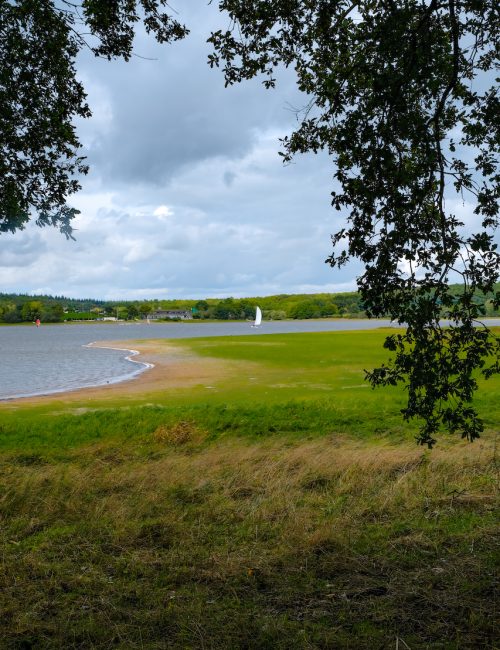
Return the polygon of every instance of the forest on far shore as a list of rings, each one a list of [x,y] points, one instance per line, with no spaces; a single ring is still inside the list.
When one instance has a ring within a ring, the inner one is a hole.
[[[61,322],[79,320],[99,320],[105,318],[115,318],[121,320],[137,320],[144,319],[157,310],[180,310],[189,311],[194,319],[229,320],[246,320],[254,317],[256,305],[262,309],[264,319],[271,320],[347,317],[362,318],[367,317],[358,291],[339,293],[295,294],[280,294],[271,296],[242,298],[170,299],[158,300],[107,301],[91,299],[74,299],[61,296],[0,293],[0,323],[12,323],[33,322],[38,318],[45,322]],[[486,297],[484,312],[484,316],[499,316],[500,311],[493,309],[492,297]],[[458,295],[462,289],[462,285],[452,285],[453,292]],[[484,302],[484,296],[478,295],[478,302]],[[500,282],[495,287],[496,291],[500,290]]]

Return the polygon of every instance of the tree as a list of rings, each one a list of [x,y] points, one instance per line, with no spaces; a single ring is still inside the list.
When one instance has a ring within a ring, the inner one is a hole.
[[[291,318],[296,319],[307,319],[316,318],[320,317],[320,308],[317,303],[313,300],[304,300],[294,305],[289,314]]]
[[[239,311],[238,318],[245,319],[255,318],[255,312],[256,306],[253,302],[248,299],[242,299],[238,301],[238,309]]]
[[[228,299],[223,299],[225,300],[220,301],[214,305],[211,316],[216,319],[223,320],[230,320],[233,316],[233,309],[232,298],[229,303]]]
[[[22,307],[21,312],[21,316],[23,321],[34,321],[39,318],[40,318],[43,311],[43,306],[42,302],[38,301],[30,301],[25,303]]]
[[[485,308],[475,295],[491,293],[499,275],[499,257],[492,234],[498,223],[500,177],[497,157],[500,99],[491,78],[499,56],[500,13],[494,0],[220,0],[219,9],[229,15],[232,28],[211,34],[210,66],[222,66],[227,86],[263,74],[266,88],[276,84],[275,69],[280,66],[295,68],[298,87],[307,98],[295,133],[283,139],[283,160],[289,163],[297,152],[327,150],[334,164],[333,208],[343,212],[346,226],[332,236],[334,248],[327,261],[333,268],[341,266],[354,256],[363,262],[365,271],[358,279],[363,308],[369,316],[388,315],[408,328],[387,338],[385,345],[395,356],[389,363],[366,374],[373,386],[404,383],[409,393],[404,418],[424,418],[418,441],[432,446],[441,426],[473,440],[484,427],[471,404],[480,370],[486,378],[500,371],[500,340],[478,322]],[[74,213],[66,204],[66,198],[80,187],[74,175],[87,169],[77,154],[79,144],[71,118],[90,115],[82,88],[75,78],[74,59],[79,49],[88,45],[97,56],[130,58],[134,31],[141,7],[146,27],[162,43],[184,37],[188,30],[163,11],[167,0],[43,0],[0,0],[0,50],[3,63],[0,80],[0,117],[3,135],[0,183],[0,231],[22,228],[34,210],[38,225],[55,224],[69,236]],[[475,233],[469,231],[445,201],[462,196],[474,204]],[[462,293],[452,296],[448,285],[459,275],[463,281]],[[78,30],[88,30],[92,42],[87,44]],[[500,304],[498,292],[493,299],[493,309]],[[440,325],[442,318],[450,319],[449,328]]]
[[[74,125],[75,117],[90,117],[90,112],[83,87],[75,75],[75,57],[83,47],[89,47],[95,55],[109,59],[119,57],[128,60],[132,53],[134,30],[140,11],[147,32],[152,32],[159,42],[173,41],[184,36],[188,31],[161,9],[167,5],[166,0],[0,0],[0,121],[1,143],[0,174],[0,232],[13,232],[24,227],[32,217],[39,226],[56,225],[66,236],[71,237],[71,221],[79,211],[67,206],[67,198],[81,188],[77,176],[87,172],[85,161],[78,153],[80,146]]]
[[[138,317],[139,315],[139,311],[136,306],[137,305],[131,304],[129,306],[128,304],[126,308],[127,312],[127,320],[132,320]]]
[[[154,307],[150,303],[144,302],[142,302],[139,306],[139,311],[141,315],[143,318],[147,318],[149,314],[153,311]]]
[[[9,310],[4,313],[2,318],[3,322],[10,323],[17,323],[23,321],[21,314],[21,309],[15,307]]]
[[[210,65],[223,67],[227,86],[263,74],[266,87],[275,87],[277,66],[295,67],[298,87],[307,95],[307,106],[298,112],[299,128],[283,141],[285,163],[301,152],[326,150],[334,160],[336,185],[331,197],[334,209],[344,211],[346,225],[332,237],[334,251],[327,261],[333,268],[344,265],[351,256],[362,260],[365,269],[358,282],[364,308],[370,317],[388,314],[408,327],[388,337],[384,346],[394,353],[393,361],[366,374],[373,386],[404,383],[409,393],[404,418],[424,418],[418,441],[433,446],[436,433],[442,426],[471,440],[484,428],[471,403],[477,385],[476,372],[480,369],[486,378],[499,371],[499,340],[478,321],[485,309],[474,298],[475,292],[490,293],[499,276],[499,257],[492,233],[498,225],[499,179],[498,160],[500,100],[490,72],[498,65],[500,22],[498,3],[493,0],[280,0],[222,0],[218,6],[229,13],[233,29],[212,33]],[[475,231],[471,234],[445,201],[458,196],[474,203]],[[459,275],[464,285],[459,296],[450,296],[449,283]],[[449,319],[450,327],[440,325],[442,318]]]
[[[41,315],[41,320],[44,322],[62,322],[64,319],[64,310],[61,304],[57,303],[45,307]]]
[[[194,306],[198,311],[205,311],[209,309],[209,305],[207,301],[205,300],[200,300],[196,302]]]

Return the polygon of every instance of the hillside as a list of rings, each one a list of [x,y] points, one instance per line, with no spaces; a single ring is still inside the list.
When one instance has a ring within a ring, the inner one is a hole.
[[[172,299],[156,300],[105,301],[98,299],[77,299],[61,296],[0,293],[0,322],[9,323],[32,322],[38,318],[45,322],[62,322],[66,320],[93,320],[105,316],[113,316],[123,320],[132,320],[145,317],[154,310],[186,310],[191,311],[195,319],[234,320],[252,319],[255,314],[255,306],[260,306],[266,319],[276,320],[339,317],[351,317],[362,318],[366,316],[359,293],[355,292],[341,293],[287,294],[241,298]],[[487,297],[485,308],[485,316],[499,316],[500,310],[493,310],[492,295]],[[451,293],[459,295],[463,287],[457,284],[450,287]],[[496,283],[495,290],[500,292],[500,283]],[[478,300],[483,300],[483,296],[478,293]]]

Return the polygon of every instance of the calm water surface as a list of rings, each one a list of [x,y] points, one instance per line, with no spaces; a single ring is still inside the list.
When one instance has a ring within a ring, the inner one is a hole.
[[[185,338],[215,336],[259,335],[273,333],[310,332],[363,329],[373,329],[389,325],[389,321],[350,320],[318,321],[283,321],[265,322],[260,329],[251,328],[249,323],[153,323],[149,325],[145,323],[112,323],[56,325],[0,327],[0,400],[26,396],[54,393],[127,380],[148,367],[130,357],[130,351],[85,347],[96,341],[121,341],[163,338]]]

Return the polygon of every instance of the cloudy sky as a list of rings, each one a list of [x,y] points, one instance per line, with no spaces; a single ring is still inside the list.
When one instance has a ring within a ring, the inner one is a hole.
[[[293,74],[282,74],[278,89],[267,92],[258,81],[225,90],[222,72],[208,68],[206,40],[212,28],[227,27],[214,5],[185,2],[179,17],[192,29],[187,40],[163,47],[139,32],[134,49],[138,55],[128,63],[103,61],[83,52],[78,61],[79,76],[86,89],[94,117],[77,124],[91,170],[82,180],[83,190],[70,201],[81,213],[74,222],[76,241],[68,241],[56,229],[31,227],[14,235],[0,236],[0,291],[61,294],[73,297],[116,299],[268,295],[278,293],[333,291],[354,289],[355,267],[339,272],[323,263],[330,251],[330,234],[339,227],[339,218],[330,205],[332,168],[326,156],[303,156],[284,168],[279,155],[279,138],[290,132],[296,123],[295,109],[305,104],[295,89]]]
[[[91,173],[82,180],[83,190],[70,201],[82,212],[74,222],[76,241],[68,241],[56,229],[31,227],[14,235],[0,236],[0,291],[54,294],[105,299],[195,298],[354,290],[357,265],[335,271],[323,262],[330,252],[330,235],[341,227],[341,216],[330,207],[333,168],[325,155],[299,156],[292,165],[284,167],[278,154],[279,140],[296,126],[295,108],[301,108],[306,100],[296,92],[293,73],[282,73],[278,89],[266,91],[259,81],[225,89],[222,72],[208,68],[206,40],[211,30],[227,26],[214,4],[184,2],[180,17],[192,30],[188,38],[176,44],[160,46],[140,32],[134,45],[137,55],[128,63],[103,61],[83,52],[78,61],[79,75],[87,91],[94,117],[77,124]]]

